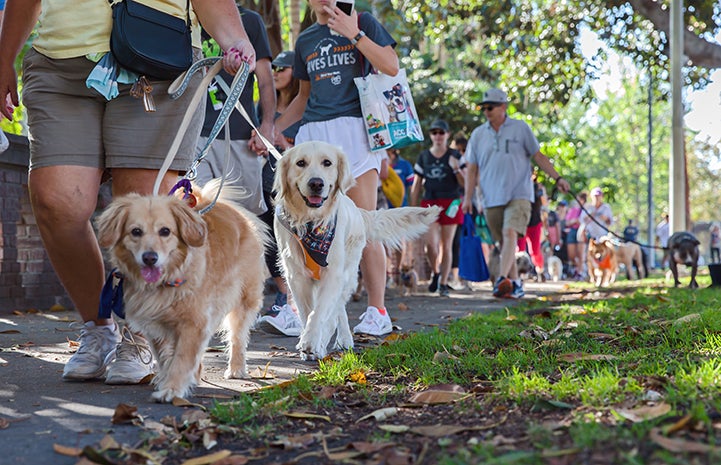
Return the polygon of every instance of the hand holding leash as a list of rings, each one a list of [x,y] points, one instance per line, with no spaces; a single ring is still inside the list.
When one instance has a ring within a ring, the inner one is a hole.
[[[561,193],[568,193],[570,190],[570,183],[564,178],[562,176],[558,176],[555,180],[556,186]]]

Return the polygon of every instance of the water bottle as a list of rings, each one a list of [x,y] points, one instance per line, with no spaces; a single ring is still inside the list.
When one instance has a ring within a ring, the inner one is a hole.
[[[461,203],[461,199],[454,199],[448,207],[445,213],[449,218],[454,218],[457,214]]]

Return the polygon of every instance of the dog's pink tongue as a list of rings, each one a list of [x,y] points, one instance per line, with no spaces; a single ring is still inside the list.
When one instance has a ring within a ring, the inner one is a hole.
[[[323,202],[323,198],[320,196],[310,196],[309,198],[308,196],[308,201],[313,205],[321,205]]]
[[[152,266],[145,266],[141,268],[141,275],[148,283],[152,283],[156,282],[160,279],[162,272],[160,268]]]

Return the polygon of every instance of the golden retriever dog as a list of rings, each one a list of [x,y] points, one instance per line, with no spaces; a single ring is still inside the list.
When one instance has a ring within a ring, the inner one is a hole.
[[[246,378],[245,355],[250,328],[262,304],[266,268],[263,257],[266,232],[255,216],[228,200],[240,191],[225,186],[217,203],[202,216],[198,211],[210,203],[219,187],[219,180],[207,184],[200,195],[196,207],[192,208],[184,201],[173,196],[143,196],[132,194],[115,199],[98,219],[99,243],[109,251],[111,264],[123,274],[126,321],[131,330],[139,332],[147,338],[158,362],[158,372],[153,381],[156,391],[152,396],[159,402],[170,402],[175,397],[185,397],[199,381],[202,357],[213,334],[222,326],[229,353],[228,365],[224,374],[226,378]]]
[[[390,247],[399,248],[403,239],[412,239],[422,235],[437,218],[441,209],[410,207],[369,211],[358,208],[346,194],[354,182],[346,156],[339,148],[323,142],[314,141],[300,144],[286,152],[278,163],[274,184],[276,211],[274,227],[282,268],[304,326],[297,347],[303,360],[320,359],[327,355],[332,337],[337,336],[331,350],[342,350],[354,347],[345,305],[356,287],[362,251],[368,242],[380,242]]]
[[[600,238],[596,240],[590,239],[588,246],[587,261],[590,282],[597,287],[604,287],[614,283],[618,270],[618,263],[616,255],[616,251],[613,242],[608,238]]]

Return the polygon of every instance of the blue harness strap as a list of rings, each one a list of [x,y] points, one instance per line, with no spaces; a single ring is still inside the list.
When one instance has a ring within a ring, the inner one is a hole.
[[[109,274],[103,287],[100,298],[98,317],[102,319],[110,319],[113,312],[120,318],[125,318],[123,295],[123,275],[114,268]]]

